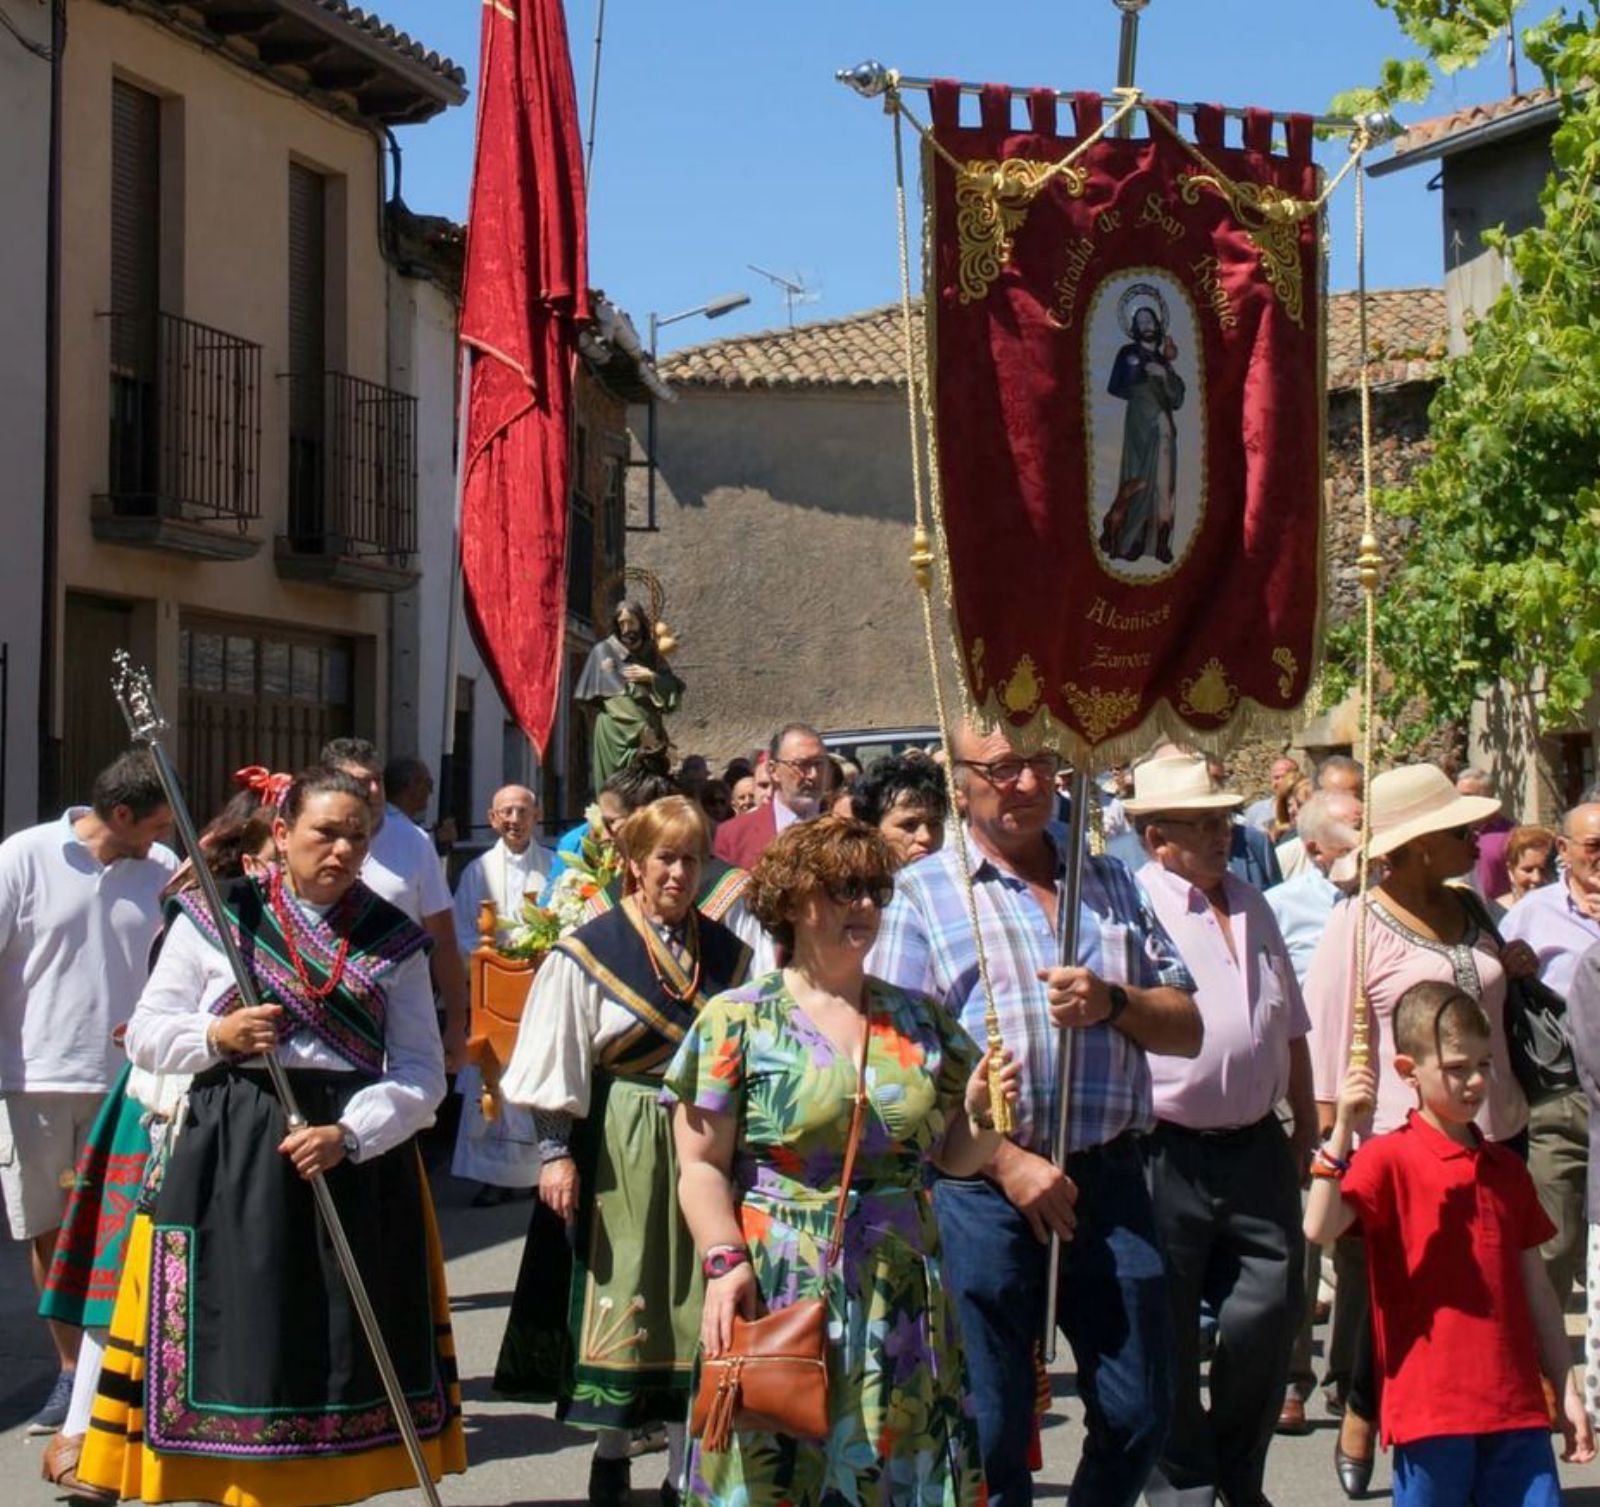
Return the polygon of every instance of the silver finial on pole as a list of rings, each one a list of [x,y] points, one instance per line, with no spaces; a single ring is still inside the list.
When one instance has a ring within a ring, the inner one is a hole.
[[[1372,145],[1381,144],[1391,140],[1402,134],[1404,129],[1391,112],[1386,110],[1375,110],[1357,117],[1356,124],[1358,130],[1364,133]]]
[[[875,98],[887,92],[893,81],[892,71],[876,60],[865,60],[852,68],[838,70],[835,75],[837,81],[847,85],[864,98]]]

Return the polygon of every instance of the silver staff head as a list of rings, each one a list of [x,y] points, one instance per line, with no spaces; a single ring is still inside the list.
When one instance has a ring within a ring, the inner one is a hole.
[[[114,653],[113,693],[128,726],[131,738],[136,742],[151,742],[171,729],[157,702],[149,673],[141,667],[136,667],[127,651],[119,648]]]
[[[865,98],[875,98],[885,93],[890,87],[892,80],[891,70],[877,60],[865,60],[853,68],[837,70],[836,80],[845,84]]]
[[[1112,0],[1116,7],[1126,15],[1136,15],[1148,5],[1149,0]]]
[[[1369,139],[1372,144],[1381,144],[1391,140],[1402,134],[1404,129],[1388,110],[1375,110],[1357,117],[1356,125]]]

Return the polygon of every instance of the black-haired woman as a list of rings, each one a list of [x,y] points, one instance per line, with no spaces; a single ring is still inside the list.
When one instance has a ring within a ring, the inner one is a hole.
[[[425,933],[358,881],[370,831],[365,788],[343,772],[315,767],[292,782],[272,831],[279,858],[264,879],[240,879],[223,892],[228,919],[264,1003],[244,1009],[209,912],[194,896],[178,896],[161,957],[128,1027],[128,1056],[145,1070],[196,1075],[151,1217],[136,1224],[113,1319],[111,1345],[78,1475],[81,1483],[147,1501],[210,1500],[246,1507],[321,1507],[407,1486],[414,1478],[352,1303],[317,1217],[308,1178],[322,1172],[342,1217],[434,1476],[465,1466],[442,1255],[412,1136],[430,1121],[444,1090],[443,1060],[428,980]],[[273,1050],[288,1071],[308,1125],[289,1133],[260,1059]]]
[[[877,758],[856,780],[850,796],[854,818],[876,828],[889,843],[901,867],[942,848],[949,806],[943,769],[922,753],[908,753]]]

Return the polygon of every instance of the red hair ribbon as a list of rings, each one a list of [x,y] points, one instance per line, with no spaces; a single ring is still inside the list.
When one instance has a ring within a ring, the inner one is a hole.
[[[279,805],[293,780],[291,775],[284,773],[275,773],[262,766],[248,766],[235,772],[233,777],[238,787],[258,792],[262,805]]]

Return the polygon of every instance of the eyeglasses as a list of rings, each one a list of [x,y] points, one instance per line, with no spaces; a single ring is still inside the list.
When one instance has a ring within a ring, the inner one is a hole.
[[[781,765],[792,769],[801,774],[819,775],[829,768],[828,760],[823,757],[800,759],[787,759],[775,758],[770,760],[771,764]]]
[[[990,784],[1000,788],[1013,786],[1019,781],[1024,769],[1032,772],[1037,780],[1042,783],[1053,779],[1063,766],[1062,758],[1053,753],[1042,753],[1025,758],[1015,758],[991,761],[963,759],[954,761],[958,765],[975,771]]]
[[[841,906],[849,906],[864,898],[879,910],[884,909],[893,898],[894,887],[891,879],[870,880],[857,877],[845,881],[838,886],[825,886],[825,892],[830,900]]]
[[[1466,841],[1472,836],[1474,829],[1470,824],[1446,830],[1444,834],[1458,841]]]
[[[1580,853],[1586,858],[1600,858],[1600,838],[1576,839],[1567,837],[1564,841],[1569,852],[1575,850]]]

